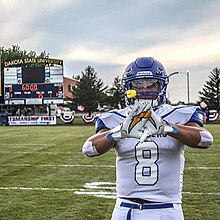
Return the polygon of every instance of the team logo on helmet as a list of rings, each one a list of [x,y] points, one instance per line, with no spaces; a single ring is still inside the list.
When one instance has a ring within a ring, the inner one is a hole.
[[[158,69],[156,73],[156,75],[162,75],[163,70],[159,68]]]
[[[144,75],[152,75],[154,74],[150,71],[139,71],[138,73],[137,71],[137,76]]]

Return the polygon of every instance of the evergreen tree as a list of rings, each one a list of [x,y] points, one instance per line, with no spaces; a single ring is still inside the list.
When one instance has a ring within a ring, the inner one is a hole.
[[[123,108],[125,107],[125,103],[124,94],[121,84],[121,80],[119,76],[115,77],[111,88],[109,88],[107,92],[108,96],[109,104],[115,108],[119,108],[119,105],[122,109]]]
[[[49,58],[49,54],[46,54],[45,50],[38,55],[37,55],[35,51],[32,51],[28,52],[25,50],[21,50],[19,46],[17,45],[12,45],[11,49],[10,47],[8,48],[0,47],[1,63],[2,64],[1,66],[3,67],[4,62],[7,61],[18,59],[31,58]]]
[[[210,73],[209,79],[204,86],[202,90],[202,91],[199,92],[200,96],[199,96],[201,101],[205,101],[207,104],[209,108],[209,109],[216,110],[219,112],[220,108],[220,69],[216,67]]]
[[[104,84],[102,80],[98,77],[96,72],[95,71],[91,66],[87,66],[84,71],[81,72],[81,76],[79,75],[75,76],[77,77],[72,77],[77,80],[76,87],[73,88],[73,100],[76,105],[81,105],[84,107],[84,111],[91,115],[91,113],[97,111],[97,107],[99,102],[101,103],[102,102],[104,97],[105,97],[104,92],[107,88],[107,86],[104,86]]]

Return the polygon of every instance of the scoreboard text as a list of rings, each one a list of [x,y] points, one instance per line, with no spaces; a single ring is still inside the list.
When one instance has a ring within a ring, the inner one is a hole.
[[[63,67],[60,65],[51,65],[53,66],[25,67],[8,67],[4,68],[4,96],[5,104],[40,104],[55,103],[53,104],[63,103]]]

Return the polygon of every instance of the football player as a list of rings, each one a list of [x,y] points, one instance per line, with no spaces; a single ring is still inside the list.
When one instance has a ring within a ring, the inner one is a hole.
[[[213,143],[213,135],[203,127],[203,113],[199,107],[185,105],[173,106],[166,104],[166,91],[169,79],[163,65],[158,61],[151,57],[142,57],[129,64],[124,73],[122,79],[122,85],[125,95],[127,107],[123,109],[110,111],[97,116],[96,121],[96,129],[97,133],[86,140],[83,146],[83,153],[89,157],[98,156],[114,148],[116,153],[116,170],[117,174],[116,185],[117,197],[115,207],[112,216],[112,220],[163,220],[169,220],[173,219],[180,220],[184,219],[181,205],[184,164],[184,149],[185,145],[194,148],[208,149]]]

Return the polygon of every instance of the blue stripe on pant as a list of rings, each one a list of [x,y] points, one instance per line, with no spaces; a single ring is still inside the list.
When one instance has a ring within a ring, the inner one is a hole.
[[[131,213],[132,209],[141,209],[139,210],[146,209],[159,209],[168,208],[172,208],[174,207],[172,203],[158,204],[147,205],[145,204],[134,204],[122,202],[120,206],[130,208],[127,215],[127,220],[131,220]]]

